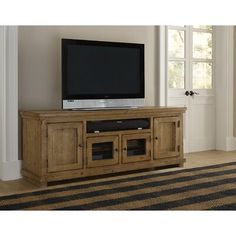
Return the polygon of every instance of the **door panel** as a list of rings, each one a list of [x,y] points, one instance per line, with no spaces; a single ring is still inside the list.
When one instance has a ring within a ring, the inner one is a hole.
[[[180,134],[181,136],[180,129],[181,123],[179,117],[168,117],[166,118],[155,118],[154,121],[154,159],[164,158],[172,156],[179,156],[180,154]]]
[[[184,116],[184,153],[216,149],[215,148],[215,81],[214,83],[215,75],[214,69],[215,65],[214,50],[215,52],[215,27],[209,26],[204,26],[187,26],[177,27],[178,30],[183,30],[186,32],[184,44],[185,52],[185,66],[184,73],[180,73],[180,68],[176,66],[172,69],[169,65],[169,62],[177,62],[182,61],[177,57],[174,58],[169,56],[169,52],[172,47],[171,40],[177,41],[169,34],[167,34],[168,42],[166,54],[167,54],[167,83],[168,85],[167,106],[186,106],[187,110]],[[176,81],[181,80],[184,76],[184,86],[180,86]],[[173,27],[171,26],[166,28],[168,33]],[[169,86],[170,81],[176,86]],[[175,50],[179,49],[179,45]]]
[[[48,171],[51,172],[66,170],[77,169],[82,168],[82,158],[83,150],[82,145],[82,141],[83,123],[73,123],[65,124],[61,123],[59,124],[52,124],[48,125]]]
[[[119,158],[119,140],[118,136],[108,136],[104,137],[97,137],[87,138],[87,150],[86,148],[87,155],[87,167],[97,167],[102,166],[113,165],[118,164]]]
[[[189,141],[189,148],[191,152],[195,152],[205,150],[210,150],[215,149],[215,111],[214,96],[202,96],[200,95],[190,99],[190,104],[189,111],[191,115],[191,120],[190,118],[189,123],[191,128],[189,132],[190,137],[191,137]]]
[[[137,134],[123,135],[122,138],[122,163],[126,163],[142,161],[150,160],[151,158],[151,135],[150,133],[146,133],[144,134]]]

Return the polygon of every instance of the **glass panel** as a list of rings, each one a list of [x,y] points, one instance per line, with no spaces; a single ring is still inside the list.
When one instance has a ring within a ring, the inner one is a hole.
[[[184,31],[176,30],[168,30],[168,53],[169,57],[174,58],[184,58]]]
[[[212,26],[210,25],[194,25],[193,28],[202,29],[212,30]]]
[[[210,59],[212,58],[212,34],[210,33],[197,32],[193,32],[193,58]]]
[[[193,62],[193,89],[211,89],[212,87],[212,63],[199,62],[195,62],[194,64]]]
[[[102,143],[96,143],[92,144],[92,160],[98,160],[113,159],[113,142],[104,142]]]
[[[168,66],[168,84],[169,88],[173,88],[182,89],[185,87],[184,82],[184,71],[185,63],[183,62],[169,61]]]
[[[146,139],[135,139],[131,140],[128,140],[127,143],[127,154],[128,158],[130,156],[141,155],[145,155],[146,153]]]

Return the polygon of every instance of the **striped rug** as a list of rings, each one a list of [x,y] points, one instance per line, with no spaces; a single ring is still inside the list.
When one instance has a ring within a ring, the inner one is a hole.
[[[196,168],[165,172],[156,171],[112,177],[105,179],[95,180],[83,183],[69,184],[58,187],[49,187],[47,189],[0,197],[0,209],[3,210],[210,210],[236,210],[236,162],[222,164]]]

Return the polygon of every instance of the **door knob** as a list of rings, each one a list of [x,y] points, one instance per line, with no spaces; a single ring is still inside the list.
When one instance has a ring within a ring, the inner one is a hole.
[[[189,91],[186,91],[185,94],[187,96],[191,95],[190,94]]]
[[[190,91],[189,94],[191,96],[195,95],[199,95],[199,93],[192,91]]]

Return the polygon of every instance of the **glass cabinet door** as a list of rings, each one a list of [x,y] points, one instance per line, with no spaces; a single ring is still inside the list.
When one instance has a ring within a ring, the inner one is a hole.
[[[143,134],[137,134],[123,135],[122,138],[122,162],[125,163],[141,161],[150,160],[151,158],[151,134],[147,133]]]
[[[118,136],[109,136],[105,137],[87,138],[87,166],[90,167],[95,167],[107,165],[113,165],[118,163],[119,152],[118,149]]]

